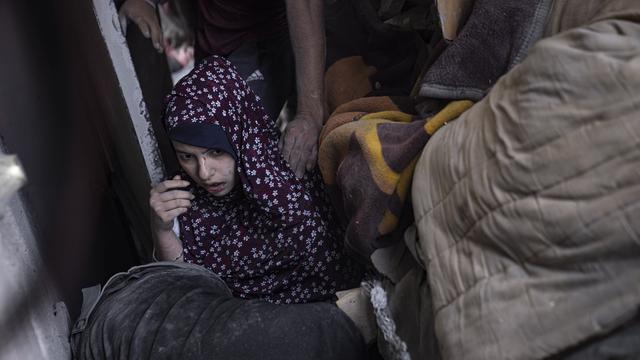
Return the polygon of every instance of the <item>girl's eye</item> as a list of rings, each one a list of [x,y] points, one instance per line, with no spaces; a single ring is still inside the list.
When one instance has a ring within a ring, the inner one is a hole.
[[[212,149],[208,151],[207,154],[208,155],[212,157],[216,157],[222,154],[222,151],[218,149]]]
[[[179,160],[184,161],[188,161],[192,159],[193,159],[193,155],[189,154],[179,154],[178,156]]]

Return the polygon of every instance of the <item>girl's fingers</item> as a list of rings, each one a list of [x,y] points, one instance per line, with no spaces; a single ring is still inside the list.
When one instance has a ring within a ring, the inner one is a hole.
[[[152,194],[149,201],[150,206],[153,210],[159,217],[163,211],[164,212],[180,207],[191,207],[191,201],[194,197],[191,193],[184,191],[179,191],[175,190],[173,191],[167,192],[159,194]],[[177,197],[176,193],[180,194]]]
[[[188,209],[184,207],[179,207],[181,208],[176,208],[166,212],[159,218],[161,218],[163,222],[167,223],[171,222],[178,216],[188,211]]]
[[[158,216],[162,217],[162,214],[170,211],[174,209],[183,207],[188,208],[191,206],[190,200],[182,199],[178,199],[174,200],[157,202],[152,203],[151,206]]]
[[[177,200],[172,200],[164,203],[165,209],[168,211],[178,208],[188,208],[192,205],[190,200],[182,199],[175,199]]]
[[[178,188],[182,188],[186,187],[190,184],[188,181],[182,180],[167,180],[160,183],[153,188],[152,193],[154,190],[159,193],[162,193],[172,189]]]
[[[182,190],[170,190],[172,191],[168,191],[161,193],[160,192],[157,196],[158,200],[165,202],[177,199],[187,199],[191,200],[194,199],[194,195],[188,191]]]
[[[164,214],[178,208],[191,208],[191,201],[184,199],[177,199],[173,200],[164,202],[152,202],[150,205],[153,211],[158,217],[164,218]]]

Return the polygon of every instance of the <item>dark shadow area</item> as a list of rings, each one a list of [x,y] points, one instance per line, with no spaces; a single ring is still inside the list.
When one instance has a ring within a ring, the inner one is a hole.
[[[78,314],[81,302],[81,288],[104,282],[113,274],[140,263],[133,239],[130,221],[125,215],[125,206],[113,185],[126,175],[122,171],[122,157],[116,154],[113,132],[114,118],[124,124],[128,122],[114,72],[97,26],[90,1],[73,4],[42,2],[33,3],[3,2],[0,6],[0,40],[4,46],[0,67],[2,81],[0,87],[0,131],[6,152],[18,155],[29,180],[20,193],[27,206],[46,268],[34,276],[32,294],[36,300],[41,275],[54,280],[73,318]],[[28,311],[29,301],[15,299],[8,324],[17,326],[24,318],[19,315]],[[131,152],[129,161],[136,162],[140,155],[137,149]],[[126,189],[131,192],[137,181],[131,181]]]

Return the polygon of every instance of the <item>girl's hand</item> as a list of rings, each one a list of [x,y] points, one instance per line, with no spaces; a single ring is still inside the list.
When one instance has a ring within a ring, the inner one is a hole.
[[[151,209],[151,218],[152,226],[157,230],[171,230],[173,225],[173,220],[178,216],[186,212],[191,205],[191,201],[195,196],[188,191],[179,189],[188,186],[189,182],[181,179],[180,175],[176,175],[173,179],[164,181],[151,188],[149,202]]]

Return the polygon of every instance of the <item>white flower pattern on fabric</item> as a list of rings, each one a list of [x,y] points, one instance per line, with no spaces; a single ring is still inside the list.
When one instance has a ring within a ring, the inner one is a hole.
[[[199,187],[193,189],[195,198],[189,211],[179,217],[180,237],[184,247],[184,257],[186,261],[204,266],[220,276],[237,296],[245,298],[261,298],[276,303],[301,303],[330,299],[336,291],[359,285],[362,270],[343,251],[343,233],[336,221],[317,171],[298,179],[282,157],[277,147],[279,135],[274,123],[267,116],[258,99],[225,58],[213,56],[200,62],[191,73],[182,79],[167,98],[165,120],[168,130],[184,124],[217,124],[223,128],[238,157],[236,163],[240,184],[226,196],[217,198]]]

